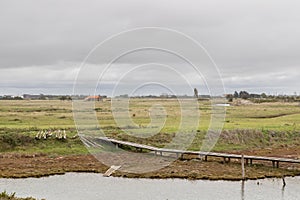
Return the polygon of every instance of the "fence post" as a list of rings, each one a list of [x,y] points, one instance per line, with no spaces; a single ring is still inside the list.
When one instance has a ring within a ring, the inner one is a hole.
[[[244,159],[244,155],[242,154],[241,158],[242,172],[242,178],[244,181],[245,177],[245,165],[244,167],[245,164]]]

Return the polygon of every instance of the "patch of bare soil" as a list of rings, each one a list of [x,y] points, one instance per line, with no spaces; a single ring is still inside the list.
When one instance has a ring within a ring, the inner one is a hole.
[[[278,148],[269,148],[252,150],[236,151],[231,151],[230,153],[240,154],[251,155],[264,156],[275,157],[279,157],[293,159],[300,159],[300,147],[294,147],[296,146],[290,147],[283,145],[282,147]]]
[[[67,172],[101,172],[105,171],[107,167],[96,160],[93,156],[89,155],[59,156],[50,156],[41,154],[35,155],[9,154],[2,154],[0,157],[0,177],[7,178],[14,178],[37,177],[46,176],[58,174],[63,174]]]
[[[133,178],[174,178],[197,179],[224,180],[241,180],[242,173],[240,161],[236,160],[231,160],[231,162],[226,162],[222,159],[213,158],[209,158],[208,161],[203,161],[196,157],[186,156],[182,159],[173,161],[173,158],[150,155],[145,153],[129,154],[125,152],[112,155],[112,153],[102,153],[95,155],[99,160],[91,155],[50,156],[41,154],[35,155],[13,154],[0,154],[0,177],[5,178],[14,178],[37,177],[59,174],[63,174],[67,172],[87,172],[104,173],[109,167],[101,163],[100,160],[108,165],[113,164],[121,164],[122,166],[113,176]],[[297,164],[280,164],[280,168],[273,168],[270,163],[256,162],[251,166],[246,166],[246,179],[256,179],[270,177],[276,177],[300,175],[300,166]],[[256,155],[290,157],[298,156],[299,150],[291,148],[290,149],[260,150],[255,151],[233,152],[236,153],[243,153],[249,155]]]
[[[248,118],[263,119],[269,119],[281,117],[286,116],[292,115],[299,114],[299,112],[296,112],[292,113],[286,113],[278,114],[263,116],[258,116],[250,117]]]

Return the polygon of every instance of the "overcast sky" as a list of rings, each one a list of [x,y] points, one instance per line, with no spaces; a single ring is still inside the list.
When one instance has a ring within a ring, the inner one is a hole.
[[[143,1],[139,0],[104,1],[100,0],[42,0],[0,0],[0,94],[9,94],[20,95],[25,93],[64,94],[71,94],[74,80],[79,70],[79,66],[87,55],[95,46],[109,37],[120,32],[140,27],[162,27],[177,30],[197,40],[208,52],[218,67],[227,93],[237,90],[246,90],[257,93],[265,92],[271,94],[292,94],[296,92],[300,95],[300,2],[296,0],[225,0],[166,1],[162,0]],[[126,88],[126,84],[133,85],[144,79],[152,68],[150,75],[157,78],[153,82],[159,82],[159,78],[169,80],[175,87],[182,88],[179,93],[184,93],[184,83],[180,82],[163,67],[155,66],[148,66],[147,70],[138,70],[135,75],[139,80],[133,79],[130,83],[121,81],[122,87]],[[125,74],[124,66],[135,65],[137,57],[132,56],[123,63],[116,63],[112,71],[103,82],[102,93],[108,93],[113,88],[112,84]],[[92,68],[103,67],[104,63],[90,62],[85,63]],[[192,81],[192,86],[201,88],[203,81]],[[146,64],[148,59],[137,62],[141,64]],[[148,76],[147,82],[152,82]],[[192,90],[186,93],[191,94]]]

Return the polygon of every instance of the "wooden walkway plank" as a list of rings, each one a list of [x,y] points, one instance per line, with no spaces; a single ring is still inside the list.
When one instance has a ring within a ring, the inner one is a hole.
[[[112,143],[116,145],[125,145],[131,147],[133,147],[139,149],[143,149],[155,152],[155,156],[159,152],[161,156],[163,152],[164,153],[175,153],[177,158],[181,155],[185,154],[188,155],[197,155],[203,157],[205,157],[206,161],[208,156],[213,157],[218,157],[223,158],[228,161],[230,161],[230,159],[242,159],[242,156],[243,155],[212,152],[190,151],[185,150],[169,149],[153,147],[148,145],[139,144],[131,142],[121,141],[104,137],[98,137],[94,139]],[[273,167],[279,167],[279,162],[292,163],[300,164],[300,160],[283,158],[273,157],[254,156],[244,155],[244,158],[248,164],[248,161],[250,161],[250,165],[253,163],[251,162],[255,160],[266,161],[271,161],[273,165]]]
[[[112,174],[117,170],[121,168],[121,166],[117,166],[113,165],[102,175],[106,177],[112,176],[110,175]]]

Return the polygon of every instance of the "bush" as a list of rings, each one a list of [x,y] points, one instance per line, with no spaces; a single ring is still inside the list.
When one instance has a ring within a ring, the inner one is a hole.
[[[30,144],[34,142],[34,139],[29,136],[19,134],[15,133],[4,133],[0,134],[0,146],[1,150],[13,149],[14,148],[18,146],[22,146]]]

